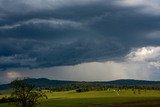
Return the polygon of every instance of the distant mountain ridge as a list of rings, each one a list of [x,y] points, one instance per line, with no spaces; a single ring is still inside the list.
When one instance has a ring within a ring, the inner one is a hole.
[[[25,81],[28,83],[35,85],[37,87],[45,87],[56,86],[67,85],[79,83],[86,82],[84,83],[97,84],[102,84],[111,85],[109,84],[114,85],[160,85],[160,81],[153,81],[141,80],[125,79],[116,80],[110,81],[96,81],[92,82],[78,81],[74,81],[58,80],[51,80],[44,78],[39,78],[37,79],[33,78],[29,78],[24,80]],[[0,85],[0,90],[7,89],[11,87],[10,84],[4,84]]]
[[[127,79],[119,79],[121,80],[117,80],[105,82],[100,82],[103,83],[110,84],[123,85],[160,85],[160,81],[153,81],[141,80]]]

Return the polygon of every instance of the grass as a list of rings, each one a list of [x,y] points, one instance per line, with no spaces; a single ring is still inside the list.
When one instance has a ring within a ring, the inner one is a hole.
[[[118,93],[112,90],[110,91],[92,91],[88,92],[78,93],[74,91],[58,92],[52,92],[54,93],[46,92],[48,98],[47,100],[43,100],[41,101],[41,105],[38,105],[38,107],[144,107],[158,107],[160,106],[160,91],[152,91],[154,90],[146,91],[141,91],[141,94],[133,94],[134,93],[130,90],[122,90],[118,92]],[[6,104],[0,104],[0,107],[14,107],[14,106]],[[0,97],[2,97],[9,94],[4,94],[6,95],[1,95]],[[157,106],[158,104],[159,106]]]

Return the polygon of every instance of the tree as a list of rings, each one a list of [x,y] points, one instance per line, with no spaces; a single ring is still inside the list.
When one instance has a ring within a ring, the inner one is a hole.
[[[38,103],[39,105],[39,99],[43,98],[47,98],[46,94],[41,91],[37,90],[35,90],[35,86],[26,82],[25,80],[15,79],[17,80],[12,81],[11,84],[13,87],[13,91],[11,95],[11,98],[15,99],[14,102],[15,100],[14,105],[15,103],[17,107],[35,107]]]

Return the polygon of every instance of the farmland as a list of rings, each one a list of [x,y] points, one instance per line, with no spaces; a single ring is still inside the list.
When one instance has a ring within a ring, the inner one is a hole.
[[[122,106],[129,107],[139,107],[143,106],[148,107],[158,107],[159,104],[160,106],[160,91],[156,90],[141,90],[139,93],[136,89],[134,93],[131,89],[123,90],[119,90],[119,91],[112,89],[109,90],[103,91],[97,91],[79,92],[81,93],[74,91],[76,90],[69,91],[55,92],[51,92],[47,90],[43,90],[46,94],[48,97],[48,99],[43,99],[42,98],[40,106],[39,104],[38,107],[124,107]],[[0,92],[5,94],[0,95],[0,97],[9,96],[9,92],[8,94],[6,93],[10,91],[4,91]],[[13,105],[5,104],[0,104],[0,107],[14,107]]]

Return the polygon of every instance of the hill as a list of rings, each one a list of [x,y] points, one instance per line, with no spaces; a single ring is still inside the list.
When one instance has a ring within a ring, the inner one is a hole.
[[[36,78],[30,78],[23,80],[26,81],[28,83],[35,85],[37,87],[54,87],[67,86],[71,85],[69,86],[74,86],[76,83],[76,87],[77,85],[81,86],[85,84],[85,86],[90,86],[105,85],[126,85],[131,86],[135,85],[133,86],[138,85],[160,85],[160,81],[151,81],[139,80],[125,79],[110,81],[93,82],[85,82],[75,81],[71,81],[55,80],[51,80],[44,78],[34,79]],[[10,84],[3,84],[1,85],[0,86],[0,90],[11,88]]]

